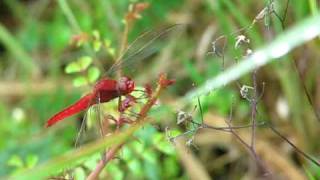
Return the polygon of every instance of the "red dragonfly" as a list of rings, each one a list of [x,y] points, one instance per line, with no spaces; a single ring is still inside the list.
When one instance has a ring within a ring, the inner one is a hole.
[[[104,103],[112,100],[121,96],[130,95],[131,92],[134,91],[135,85],[134,81],[128,77],[121,77],[118,81],[107,77],[102,79],[96,83],[94,87],[92,92],[84,96],[76,102],[68,107],[59,112],[50,118],[46,123],[46,127],[49,127],[66,118],[88,109],[90,107],[98,103]],[[124,54],[119,58],[122,59],[116,62],[106,73],[108,76],[120,68],[124,68],[126,66],[130,66],[130,69],[134,69],[131,67],[135,62],[135,66],[140,60],[140,62],[156,52],[164,45],[164,41],[169,38],[172,33],[178,30],[181,25],[174,25],[160,30],[154,31],[150,31],[145,33],[140,36],[129,46]],[[121,110],[120,103],[119,105],[119,111]]]

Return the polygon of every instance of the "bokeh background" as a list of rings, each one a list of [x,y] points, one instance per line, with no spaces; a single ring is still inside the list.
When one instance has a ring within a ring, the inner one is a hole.
[[[150,115],[152,122],[137,132],[136,137],[124,146],[117,156],[103,171],[100,178],[122,179],[253,179],[257,176],[255,161],[243,145],[230,133],[205,128],[197,131],[189,124],[177,124],[177,115],[191,116],[195,121],[217,126],[226,126],[225,121],[231,118],[234,125],[245,125],[251,122],[251,106],[249,100],[252,95],[252,74],[245,75],[240,79],[210,93],[201,96],[200,101],[180,101],[187,93],[241,60],[249,50],[255,51],[258,47],[267,44],[284,31],[308,17],[318,14],[320,1],[314,0],[264,1],[248,0],[148,0],[149,7],[141,13],[141,18],[136,20],[129,34],[129,44],[146,30],[159,29],[175,24],[184,24],[178,35],[164,41],[164,47],[148,59],[134,65],[135,73],[129,74],[142,86],[145,82],[154,83],[158,74],[165,72],[177,82],[161,95],[159,104]],[[10,176],[22,171],[34,168],[38,165],[74,149],[74,144],[83,114],[76,115],[49,129],[44,128],[45,122],[55,113],[78,99],[93,87],[81,81],[81,73],[67,73],[66,68],[86,55],[92,58],[90,78],[94,81],[101,76],[113,63],[112,57],[113,51],[118,52],[124,26],[123,19],[130,5],[140,1],[118,0],[94,0],[90,1],[78,0],[61,1],[43,0],[2,0],[0,4],[0,167],[0,176]],[[280,60],[267,65],[258,70],[256,75],[259,98],[257,121],[271,123],[286,137],[303,151],[319,159],[320,146],[319,139],[320,130],[317,115],[320,109],[320,40],[316,38],[291,52]],[[299,154],[286,142],[270,130],[267,126],[257,128],[256,147],[257,154],[276,178],[293,179],[320,179],[320,168],[308,161]],[[84,179],[95,167],[100,156],[99,151],[76,167],[47,175],[67,178]],[[81,37],[81,33],[90,34],[110,46],[97,52],[91,50],[99,46],[99,42],[91,42],[86,47],[77,47],[72,43],[75,37]],[[242,138],[249,142],[251,133],[247,127],[236,131]],[[168,141],[168,134],[179,134],[189,132],[175,139],[174,143]],[[263,16],[256,17],[273,2],[272,9]],[[243,42],[236,48],[240,35],[244,35],[247,42]],[[246,92],[240,91],[244,84],[248,87]],[[223,35],[229,38],[214,41]],[[249,26],[253,25],[244,31],[238,31]],[[216,42],[215,48],[211,42]],[[114,101],[111,106],[117,106]]]

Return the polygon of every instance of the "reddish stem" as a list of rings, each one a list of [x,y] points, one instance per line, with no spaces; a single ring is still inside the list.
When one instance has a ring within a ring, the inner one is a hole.
[[[112,148],[108,151],[106,152],[105,157],[106,158],[101,159],[97,165],[94,171],[92,171],[90,175],[87,178],[87,180],[94,180],[98,179],[99,175],[108,162],[114,158],[117,152],[122,146],[123,145],[119,145],[117,146]]]
[[[158,85],[156,89],[148,101],[142,108],[136,121],[137,123],[141,123],[145,118],[147,115],[147,114],[158,98],[162,90],[168,86],[174,83],[174,81],[172,80],[168,80],[165,74],[161,74],[159,78]],[[99,175],[103,169],[111,159],[113,159],[117,152],[124,144],[124,143],[121,144],[116,146],[107,151],[105,155],[105,158],[101,160],[100,161],[97,165],[95,170],[91,172],[91,174],[86,178],[89,180],[99,179],[98,178]]]

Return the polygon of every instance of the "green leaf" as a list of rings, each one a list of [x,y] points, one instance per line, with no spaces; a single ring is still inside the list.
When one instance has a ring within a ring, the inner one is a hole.
[[[175,157],[169,156],[171,157],[166,157],[163,161],[163,171],[168,173],[163,177],[167,177],[164,179],[171,177],[169,176],[173,177],[176,176],[179,172],[179,167],[180,167],[177,163],[177,159],[176,161]]]
[[[160,133],[153,135],[153,143],[156,148],[160,151],[166,154],[174,154],[175,152],[174,148],[172,146],[166,139],[164,135]]]
[[[94,40],[93,43],[93,48],[95,52],[98,52],[101,48],[102,44],[100,40]]]
[[[144,176],[146,176],[145,180],[146,179],[153,180],[158,180],[162,179],[161,176],[161,167],[160,162],[156,162],[144,161]]]
[[[13,155],[9,160],[7,163],[10,167],[11,166],[15,167],[20,168],[24,167],[24,164],[21,158],[17,155]]]
[[[88,67],[92,62],[92,58],[89,56],[82,56],[84,57],[80,57],[78,61],[80,67],[84,69],[87,69]]]
[[[134,158],[132,150],[126,146],[125,145],[122,149],[121,158],[126,161],[129,161],[130,159]]]
[[[111,162],[111,163],[108,164],[107,168],[108,172],[113,172],[109,174],[113,175],[112,176],[112,179],[116,180],[120,180],[124,179],[124,171],[120,169],[120,167],[116,165],[117,164]]]
[[[92,62],[92,58],[88,56],[82,56],[84,57],[80,57],[76,62],[73,62],[67,65],[65,69],[65,72],[68,74],[72,73],[79,72],[86,70],[90,65]]]
[[[87,170],[88,169],[92,171],[95,169],[98,161],[101,160],[101,155],[100,153],[96,153],[96,154],[87,159],[84,163],[83,163]]]
[[[96,67],[90,67],[88,71],[88,78],[90,83],[93,83],[97,81],[101,73],[100,70]]]
[[[26,162],[27,168],[33,168],[37,163],[39,159],[38,156],[34,155],[28,155],[26,159]]]
[[[142,153],[143,153],[145,149],[144,144],[136,140],[135,140],[131,143],[134,149],[135,153],[139,153],[137,154]]]
[[[88,83],[87,78],[86,78],[83,76],[79,76],[77,77],[73,80],[73,84],[75,87],[79,87],[85,85],[89,84]]]
[[[105,39],[104,41],[104,45],[107,49],[108,48],[111,46],[111,40],[109,39]]]
[[[173,130],[169,130],[167,133],[167,136],[174,137],[179,136],[182,132],[176,129],[171,129]]]
[[[108,53],[113,57],[115,57],[115,49],[111,47],[111,40],[107,39],[106,40],[105,38],[103,43]]]
[[[145,161],[148,161],[150,163],[157,163],[157,156],[156,151],[152,150],[147,150],[141,154]]]
[[[100,40],[100,34],[98,30],[93,30],[92,34],[94,39],[96,40]]]
[[[109,54],[113,57],[115,56],[115,49],[113,48],[108,48],[108,50],[107,50]]]
[[[69,64],[68,64],[65,69],[65,73],[70,74],[70,73],[79,72],[79,68],[80,69],[77,63],[73,62]]]
[[[133,174],[137,176],[141,176],[142,174],[142,165],[140,161],[136,158],[132,159],[127,163],[127,164],[130,170]]]
[[[75,177],[73,178],[78,179],[86,179],[86,174],[83,168],[76,168],[74,171],[74,175]]]

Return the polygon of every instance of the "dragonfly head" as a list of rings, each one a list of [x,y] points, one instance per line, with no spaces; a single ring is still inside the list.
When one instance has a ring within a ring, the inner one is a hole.
[[[133,80],[130,79],[132,78],[126,77],[121,77],[119,81],[118,82],[118,86],[119,90],[121,93],[122,94],[126,94],[130,93],[134,90],[135,86],[135,84]]]

